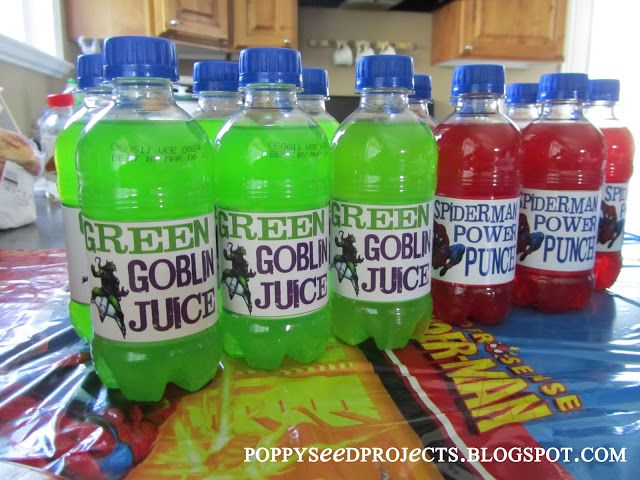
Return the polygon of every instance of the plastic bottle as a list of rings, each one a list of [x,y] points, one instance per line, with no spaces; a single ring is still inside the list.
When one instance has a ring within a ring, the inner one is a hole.
[[[47,96],[47,105],[49,110],[49,114],[42,123],[40,129],[40,137],[42,150],[45,154],[45,192],[47,197],[56,201],[60,199],[57,187],[57,177],[54,156],[56,139],[65,126],[70,117],[73,115],[73,95],[66,93],[60,94],[52,94]]]
[[[430,115],[428,107],[431,100],[432,83],[430,75],[415,74],[414,77],[414,93],[409,96],[409,109],[418,116],[432,131],[437,127],[437,121]]]
[[[74,109],[80,108],[82,106],[84,98],[84,94],[76,79],[72,77],[67,80],[66,85],[62,93],[68,93],[73,95],[74,101]]]
[[[90,341],[92,335],[89,282],[85,280],[90,275],[84,243],[82,220],[78,198],[78,188],[75,151],[81,132],[94,115],[111,102],[111,87],[103,84],[103,63],[102,54],[78,55],[76,67],[79,88],[84,92],[84,104],[67,122],[64,129],[57,138],[55,146],[55,159],[59,194],[62,202],[70,291],[71,297],[69,307],[70,320],[76,332],[81,338]]]
[[[413,89],[413,62],[411,57],[400,55],[371,55],[359,58],[356,67],[356,89],[361,95],[360,105],[343,123],[335,134],[333,144],[333,178],[331,252],[332,319],[334,332],[338,338],[353,345],[372,337],[379,349],[404,347],[412,336],[421,336],[431,320],[431,286],[432,202],[436,187],[437,147],[432,133],[408,108],[408,96]]]
[[[582,106],[587,97],[588,79],[585,74],[578,73],[544,74],[539,81],[538,101],[542,103],[542,115],[523,130],[523,178],[518,237],[518,261],[513,301],[519,306],[536,306],[543,312],[561,312],[585,307],[589,300],[594,286],[593,271],[600,204],[600,189],[602,185],[606,150],[603,136],[583,115]]]
[[[539,110],[537,102],[538,83],[512,83],[506,85],[506,96],[505,98],[506,114],[521,130],[525,127],[539,116]]]
[[[329,98],[328,75],[326,70],[319,68],[303,68],[303,91],[299,96],[299,104],[300,108],[310,115],[320,126],[325,133],[330,143],[339,125],[338,121],[326,111],[325,102]]]
[[[631,133],[616,116],[614,110],[619,98],[620,84],[618,80],[608,79],[589,80],[588,104],[585,109],[585,116],[603,133],[607,147],[607,159],[605,169],[605,182],[601,194],[601,205],[594,272],[595,276],[595,289],[601,290],[611,287],[615,282],[622,266],[622,258],[621,251],[624,233],[624,226],[627,210],[626,201],[629,181],[633,172],[634,142]]]
[[[439,125],[436,131],[440,158],[434,216],[433,290],[434,312],[439,319],[454,323],[472,320],[487,324],[494,324],[504,320],[510,309],[514,276],[520,187],[520,161],[522,146],[519,130],[499,110],[499,101],[504,91],[504,68],[500,65],[464,65],[454,69],[451,91],[456,100],[455,111]]]
[[[238,91],[238,63],[225,61],[205,61],[195,63],[193,71],[193,93],[198,96],[198,107],[193,116],[205,131],[211,140],[215,140],[217,134],[229,117],[239,110],[241,103],[241,95]]]
[[[176,105],[172,94],[171,81],[178,78],[176,50],[173,42],[160,38],[138,37],[114,37],[106,40],[104,45],[105,79],[113,82],[113,105],[104,110],[87,125],[77,147],[79,194],[90,271],[91,311],[94,333],[91,344],[92,359],[102,381],[112,381],[128,400],[158,401],[169,381],[189,391],[198,390],[213,377],[217,369],[221,348],[217,322],[216,244],[215,239],[215,194],[212,178],[212,146],[202,128]]]
[[[283,48],[251,48],[242,51],[239,58],[240,84],[245,93],[244,108],[228,122],[215,140],[216,181],[218,192],[219,265],[222,294],[221,323],[226,351],[232,356],[245,358],[251,368],[276,369],[286,355],[305,364],[322,355],[330,334],[327,276],[328,269],[329,197],[329,144],[320,127],[297,106],[297,91],[301,84],[301,62],[299,51]]]

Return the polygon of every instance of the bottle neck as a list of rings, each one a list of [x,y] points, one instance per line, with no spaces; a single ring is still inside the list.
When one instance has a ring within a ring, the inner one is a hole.
[[[325,101],[325,97],[321,95],[300,95],[298,98],[300,108],[306,112],[312,114],[318,114],[326,111]]]
[[[297,105],[298,101],[297,93],[298,89],[295,85],[281,84],[252,84],[246,88],[244,100],[244,106],[247,108],[272,109],[292,109]]]
[[[413,109],[421,109],[427,111],[428,111],[428,100],[424,99],[409,98],[409,107]]]
[[[139,110],[159,110],[166,106],[175,105],[175,101],[172,90],[172,85],[171,80],[162,78],[144,78],[126,77],[124,78],[118,78],[113,80],[113,101],[117,107],[122,107],[131,108]]]
[[[613,120],[617,120],[617,117],[615,113],[615,108],[618,103],[611,101],[593,101],[595,102],[586,103],[584,106],[584,113],[590,120],[594,121]]]
[[[505,108],[507,116],[511,117],[513,116],[520,117],[537,118],[539,115],[539,111],[538,104],[534,103],[529,104],[507,104]]]
[[[235,111],[241,106],[242,95],[238,92],[220,91],[203,91],[198,94],[198,110],[204,112],[218,112],[223,113]]]
[[[462,114],[491,114],[499,112],[499,103],[500,95],[491,93],[473,93],[471,94],[463,94],[458,96],[455,101],[455,112]]]
[[[539,118],[541,121],[550,120],[584,120],[583,111],[583,105],[582,101],[571,99],[563,99],[561,100],[553,100],[545,101],[542,105],[542,111]]]
[[[83,98],[84,106],[88,109],[93,109],[100,108],[107,105],[111,102],[113,89],[111,86],[100,86],[88,88],[83,91],[84,95],[84,100]]]
[[[408,89],[400,88],[381,88],[373,89],[365,88],[361,93],[360,108],[368,112],[389,113],[397,113],[408,108],[409,101],[408,96],[410,92]]]

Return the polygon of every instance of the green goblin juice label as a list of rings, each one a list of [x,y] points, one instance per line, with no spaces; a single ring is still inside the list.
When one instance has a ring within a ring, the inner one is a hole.
[[[219,241],[219,266],[223,305],[225,309],[239,315],[258,317],[276,317],[295,316],[309,313],[324,307],[328,301],[327,289],[329,212],[327,208],[286,213],[254,213],[217,209],[217,218]]]
[[[92,321],[95,334],[108,339],[131,342],[148,342],[169,340],[195,334],[213,325],[218,317],[216,297],[216,234],[213,213],[203,216],[158,222],[120,222],[100,221],[84,218],[84,241],[88,257]]]
[[[332,287],[337,294],[354,299],[379,302],[393,302],[417,299],[430,293],[431,285],[432,211],[432,202],[398,206],[367,205],[333,201],[331,207],[331,263]]]

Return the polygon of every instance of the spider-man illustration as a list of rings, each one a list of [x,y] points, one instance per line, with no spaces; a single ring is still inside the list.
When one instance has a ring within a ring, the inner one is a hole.
[[[450,245],[449,238],[445,226],[435,221],[434,222],[433,259],[433,267],[440,270],[439,272],[440,276],[444,276],[449,269],[461,262],[465,252],[465,246],[461,244]]]
[[[544,239],[544,234],[541,232],[531,232],[527,217],[526,215],[521,213],[519,216],[518,237],[517,244],[517,253],[520,254],[520,261],[524,261],[527,256],[540,248]]]

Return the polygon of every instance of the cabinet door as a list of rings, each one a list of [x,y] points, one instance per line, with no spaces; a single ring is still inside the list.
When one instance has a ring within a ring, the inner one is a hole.
[[[141,1],[121,0],[98,1],[76,0],[65,0],[64,7],[66,18],[67,33],[71,39],[75,40],[81,35],[91,38],[106,38],[111,36],[130,35],[153,35],[151,28],[151,13],[152,6],[149,0]]]
[[[234,47],[239,48],[262,46],[288,46],[296,48],[297,44],[297,0],[233,0],[233,41]]]
[[[197,40],[211,40],[220,45],[226,45],[228,38],[228,0],[163,0],[156,4],[157,8],[155,14],[157,33],[172,37]]]
[[[466,0],[464,4],[463,35],[462,53],[473,57],[530,60],[562,60],[564,36],[564,28],[566,9],[566,0]]]

